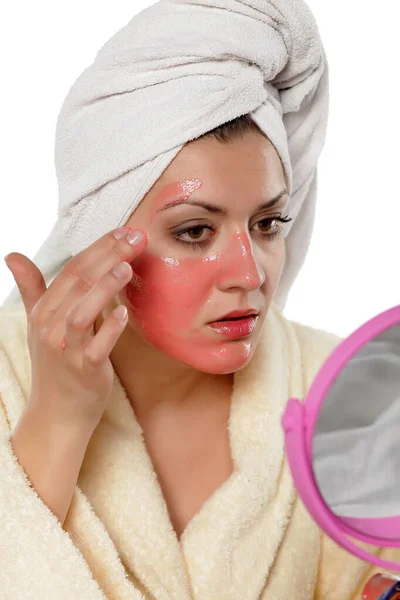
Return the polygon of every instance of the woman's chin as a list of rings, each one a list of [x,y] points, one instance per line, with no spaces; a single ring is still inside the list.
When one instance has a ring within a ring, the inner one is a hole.
[[[234,348],[232,345],[227,347],[212,351],[198,350],[196,353],[177,356],[175,357],[188,366],[204,373],[219,375],[224,375],[234,373],[240,370],[246,366],[252,357],[255,347],[255,342],[247,340],[237,344]]]
[[[210,374],[219,374],[224,375],[233,373],[245,367],[252,357],[260,336],[256,333],[236,340],[222,340],[214,341],[199,335],[191,336],[184,335],[180,336],[174,335],[160,337],[148,329],[137,333],[148,343],[162,353],[172,359],[198,371]]]

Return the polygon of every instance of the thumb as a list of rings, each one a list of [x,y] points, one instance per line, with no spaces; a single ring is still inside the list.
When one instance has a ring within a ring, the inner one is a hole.
[[[21,253],[13,252],[4,258],[5,263],[12,273],[22,298],[28,319],[30,319],[31,313],[33,308],[46,290],[46,285],[42,274],[38,267],[27,257]]]

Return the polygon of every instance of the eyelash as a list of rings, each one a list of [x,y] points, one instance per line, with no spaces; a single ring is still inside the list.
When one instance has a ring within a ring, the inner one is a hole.
[[[191,246],[193,250],[200,249],[204,249],[210,245],[212,236],[211,236],[205,240],[195,241],[190,242],[182,240],[180,236],[184,234],[192,231],[198,229],[206,229],[213,230],[210,225],[196,225],[177,231],[172,234],[175,240],[179,243],[186,246]],[[278,227],[272,234],[268,233],[261,233],[261,237],[264,239],[268,239],[268,241],[272,241],[280,236],[283,230],[282,227]],[[258,223],[265,221],[278,221],[283,223],[287,223],[293,220],[287,216],[283,218],[279,216],[280,217],[276,217],[264,218],[257,222]]]

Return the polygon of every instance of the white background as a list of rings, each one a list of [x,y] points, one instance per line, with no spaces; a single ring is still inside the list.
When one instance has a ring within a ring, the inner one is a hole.
[[[319,199],[313,239],[305,264],[292,289],[284,312],[288,318],[345,336],[376,314],[400,303],[400,279],[398,275],[398,260],[400,255],[398,174],[399,170],[399,60],[398,3],[388,0],[377,3],[365,0],[338,0],[328,3],[317,0],[308,0],[321,32],[330,68],[330,117],[326,143],[320,160],[319,175]],[[10,2],[3,7],[0,27],[1,83],[0,107],[1,129],[0,142],[1,146],[0,257],[16,250],[32,258],[50,232],[57,215],[57,186],[53,157],[56,120],[63,101],[70,88],[82,71],[93,62],[97,50],[138,12],[154,2],[121,0],[113,3],[70,0],[68,3],[38,2]],[[11,273],[0,259],[0,304],[15,284]]]

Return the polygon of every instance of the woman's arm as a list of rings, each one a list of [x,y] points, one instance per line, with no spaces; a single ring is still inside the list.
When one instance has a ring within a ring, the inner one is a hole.
[[[89,567],[67,533],[63,530],[59,521],[31,486],[12,449],[10,427],[6,412],[0,396],[0,545],[2,552],[0,575],[0,598],[56,598],[60,600],[105,600],[106,596],[102,592],[90,571]]]
[[[28,403],[13,432],[10,441],[15,455],[33,487],[38,495],[63,525],[71,502],[87,447],[93,432],[83,426],[75,429],[70,426],[63,429],[46,419],[46,415],[36,409]]]
[[[107,596],[100,586],[106,580],[111,590],[115,580],[117,587],[126,590],[126,598],[144,600],[142,593],[135,587],[130,587],[119,572],[119,565],[104,565],[105,573],[95,579],[90,560],[86,560],[68,532],[62,528],[60,521],[38,494],[30,483],[13,450],[11,443],[11,430],[5,409],[0,398],[0,539],[1,557],[0,580],[0,598],[36,598],[64,600],[106,600]],[[34,463],[35,458],[40,461],[46,458],[43,444],[39,453],[34,448],[35,456],[28,456],[29,446],[24,446],[23,452],[27,452],[27,459],[35,470],[34,476],[41,483],[43,496],[47,495],[46,501],[57,502],[57,498],[66,505],[67,486],[63,486],[63,494],[50,489],[50,469],[43,475]],[[94,536],[95,553],[98,560],[102,554],[101,546],[96,546],[98,539]],[[84,514],[79,526],[86,529],[91,523],[86,523]],[[63,473],[55,473],[56,481],[62,485]],[[70,471],[70,487],[75,475]],[[19,431],[22,435],[26,421]],[[51,467],[57,469],[55,460]],[[64,452],[68,446],[63,445]],[[79,456],[73,460],[79,461]]]

